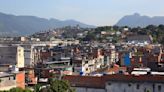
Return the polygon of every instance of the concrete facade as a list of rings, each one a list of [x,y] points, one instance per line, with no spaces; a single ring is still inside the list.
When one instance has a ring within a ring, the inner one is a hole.
[[[36,50],[34,45],[29,45],[31,44],[27,45],[29,44],[25,45],[22,45],[23,49],[24,47],[24,52],[25,66],[27,67],[34,66],[34,64],[36,64],[39,59],[40,52],[39,52]]]
[[[127,83],[129,82],[107,82],[106,85],[106,89],[107,91],[105,92],[164,92],[164,84],[160,83],[155,83],[141,82],[129,83],[131,82]]]
[[[75,92],[106,92],[106,90],[105,89],[101,89],[89,88],[82,87],[78,87],[74,89],[77,91]]]
[[[17,87],[16,80],[14,75],[9,75],[5,76],[2,76],[0,79],[1,80],[0,85],[0,91],[7,90],[8,90],[14,87]]]
[[[17,68],[24,67],[24,48],[19,46],[7,46],[3,47],[0,47],[0,53],[1,51],[0,56],[0,64],[17,65],[15,66],[19,67]]]
[[[0,72],[0,81],[1,79],[0,84],[0,91],[9,90],[12,88],[19,87],[24,89],[25,87],[25,73],[23,72],[14,73],[10,73]]]

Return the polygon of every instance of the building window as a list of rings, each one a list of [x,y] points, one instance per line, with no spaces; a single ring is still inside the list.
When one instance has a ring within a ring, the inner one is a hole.
[[[13,76],[13,80],[16,80],[16,76]]]
[[[88,64],[88,61],[85,61],[85,64]]]
[[[110,86],[111,84],[109,81],[108,85]]]
[[[136,89],[139,89],[140,87],[139,83],[138,85],[137,83]]]
[[[131,87],[131,84],[129,82],[128,86]]]
[[[158,85],[158,91],[160,92],[161,90],[161,85]]]
[[[144,88],[144,92],[146,92],[146,88]]]
[[[126,92],[126,89],[124,89],[124,92]]]
[[[86,68],[86,72],[87,71],[90,69]]]

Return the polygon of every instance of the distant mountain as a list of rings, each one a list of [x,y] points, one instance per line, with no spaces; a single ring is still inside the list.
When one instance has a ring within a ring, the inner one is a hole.
[[[152,24],[153,25],[157,25],[164,24],[164,17],[160,16],[151,17],[145,16],[141,16],[140,14],[136,13],[132,15],[124,16],[124,17],[120,19],[116,25],[119,26],[125,26],[136,27],[141,26],[139,27],[144,27]]]
[[[53,28],[58,28],[66,26],[74,26],[79,25],[81,27],[86,28],[90,28],[95,26],[85,24],[74,20],[69,20],[63,21],[56,19],[49,19],[41,18],[33,16],[18,16],[12,15],[1,13],[0,14],[0,35],[12,35],[17,34],[22,35],[22,34],[24,35],[31,34],[35,32],[37,32],[48,29]]]

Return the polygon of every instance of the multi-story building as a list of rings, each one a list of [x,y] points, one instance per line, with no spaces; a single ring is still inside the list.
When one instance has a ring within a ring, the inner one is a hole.
[[[15,65],[19,68],[24,67],[24,48],[19,46],[1,46],[0,49],[0,64],[2,65],[6,64],[5,65],[7,64],[8,65]]]
[[[85,53],[76,54],[72,60],[72,64],[74,68],[74,72],[76,73],[80,73],[86,75],[84,74],[89,74],[97,70],[98,69],[100,69],[103,65],[104,67],[104,55],[101,54],[101,50],[97,49],[96,49],[93,51],[94,52],[89,54]]]
[[[37,51],[36,47],[30,44],[22,44],[24,45],[20,45],[24,48],[24,54],[25,66],[28,67],[34,66],[40,58],[40,54],[38,50]]]

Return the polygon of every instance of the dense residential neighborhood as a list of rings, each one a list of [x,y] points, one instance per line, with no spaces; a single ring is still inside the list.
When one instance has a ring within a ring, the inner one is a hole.
[[[116,26],[109,26],[94,28],[82,28],[78,25],[74,27],[69,26],[61,28],[47,30],[47,31],[38,32],[34,34],[29,36],[11,37],[1,37],[0,40],[0,90],[3,91],[22,90],[29,92],[33,91],[36,92],[102,92],[164,92],[164,46],[163,42],[164,32],[164,25],[155,26],[151,25],[144,28],[131,28],[126,26],[122,27]],[[57,89],[63,91],[54,91]],[[62,88],[58,87],[61,86]]]

